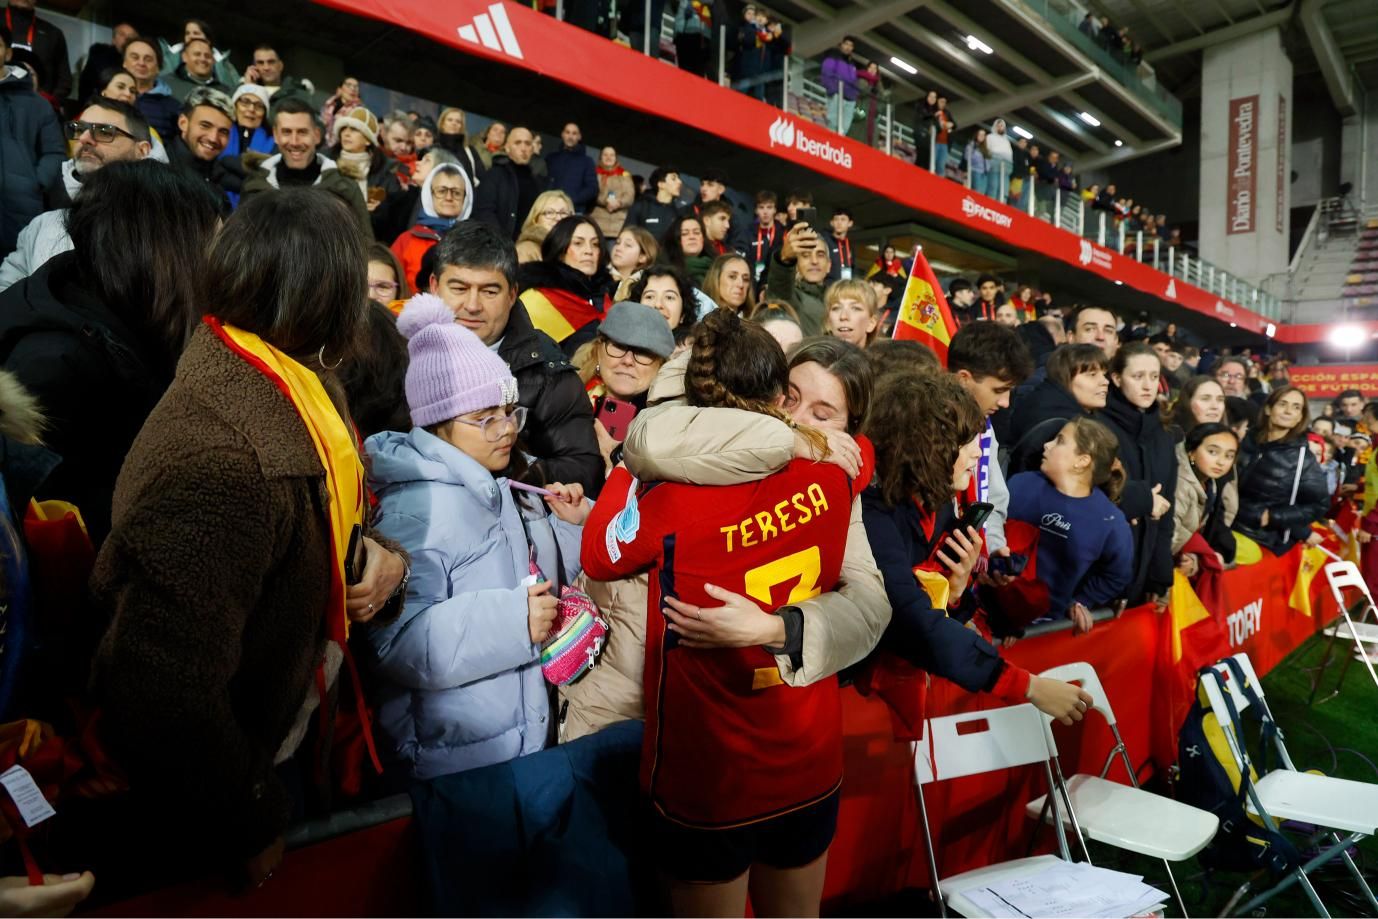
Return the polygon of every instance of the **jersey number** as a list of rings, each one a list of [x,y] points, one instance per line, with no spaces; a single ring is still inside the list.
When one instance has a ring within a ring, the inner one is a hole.
[[[821,573],[821,555],[819,547],[814,546],[750,570],[745,574],[745,588],[747,595],[768,605],[772,604],[771,588],[798,579],[791,591],[785,605],[794,605],[822,594],[818,584]]]

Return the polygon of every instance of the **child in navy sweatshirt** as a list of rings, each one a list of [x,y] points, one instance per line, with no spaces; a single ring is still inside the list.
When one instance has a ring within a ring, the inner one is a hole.
[[[1083,417],[1067,423],[1044,448],[1041,471],[1018,474],[1008,480],[1010,496],[1009,521],[1022,521],[1038,529],[1036,575],[1048,589],[1050,618],[1071,617],[1079,634],[1091,629],[1090,609],[1117,600],[1133,575],[1133,543],[1129,523],[1113,502],[1126,477],[1117,459],[1117,439],[1102,423]]]

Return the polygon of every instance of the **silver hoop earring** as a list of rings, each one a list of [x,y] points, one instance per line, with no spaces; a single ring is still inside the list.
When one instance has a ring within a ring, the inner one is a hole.
[[[595,375],[601,377],[601,363],[595,364]]]
[[[324,358],[324,346],[322,345],[318,353],[318,362],[321,367],[328,371],[333,371],[341,365],[343,358],[343,356],[333,364],[327,364]]]

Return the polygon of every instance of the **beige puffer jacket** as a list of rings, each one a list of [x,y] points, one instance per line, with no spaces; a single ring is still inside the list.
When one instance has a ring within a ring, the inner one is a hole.
[[[1207,498],[1205,490],[1195,473],[1183,444],[1176,446],[1178,475],[1173,505],[1174,529],[1171,550],[1176,557],[1193,534],[1199,531],[1205,522],[1204,513]],[[1222,492],[1226,526],[1232,525],[1238,510],[1238,492],[1235,479],[1232,473]]]

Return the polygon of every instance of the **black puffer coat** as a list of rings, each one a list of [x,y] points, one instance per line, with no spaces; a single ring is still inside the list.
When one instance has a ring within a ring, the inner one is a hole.
[[[0,259],[14,250],[19,233],[32,219],[45,210],[44,199],[45,190],[61,184],[61,166],[67,155],[61,128],[51,106],[33,91],[27,72],[6,74],[4,65],[0,62]]]
[[[1146,593],[1165,595],[1172,586],[1173,566],[1171,547],[1174,520],[1171,508],[1157,520],[1152,519],[1153,487],[1157,486],[1162,497],[1172,503],[1177,483],[1177,460],[1174,438],[1163,428],[1157,404],[1143,411],[1129,402],[1117,387],[1111,386],[1106,407],[1095,416],[1115,434],[1119,442],[1119,456],[1128,477],[1118,503],[1125,516],[1130,522],[1134,540],[1134,576],[1124,594],[1132,606],[1142,602]]]
[[[1031,391],[1011,410],[1009,439],[1003,442],[1009,445],[1007,478],[1024,471],[1036,471],[1041,468],[1043,448],[1070,419],[1087,415],[1069,391],[1053,381],[1046,379]]]
[[[1309,451],[1304,437],[1258,444],[1251,433],[1247,439],[1258,446],[1258,456],[1242,474],[1239,483],[1239,511],[1234,524],[1235,529],[1278,555],[1284,554],[1294,545],[1308,538],[1310,525],[1324,518],[1329,508],[1329,493],[1324,472]],[[1265,509],[1270,515],[1266,527],[1260,522]],[[1294,482],[1296,486],[1296,500],[1292,500]]]

